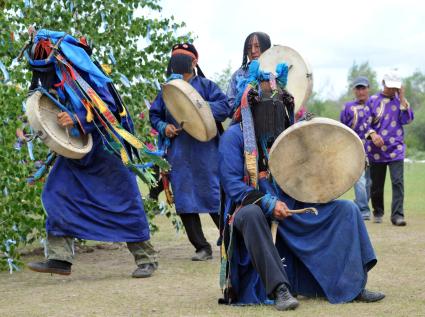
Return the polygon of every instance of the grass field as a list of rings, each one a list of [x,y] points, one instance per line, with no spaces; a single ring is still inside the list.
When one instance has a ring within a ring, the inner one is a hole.
[[[368,288],[385,292],[387,296],[382,302],[370,304],[355,303],[332,305],[325,300],[300,298],[301,306],[294,312],[276,312],[273,307],[258,306],[252,307],[230,307],[217,305],[217,299],[222,295],[218,286],[219,256],[216,247],[213,260],[205,263],[190,262],[193,250],[184,234],[177,235],[166,217],[158,217],[159,232],[153,238],[154,245],[160,250],[160,267],[153,277],[146,279],[133,279],[129,276],[135,267],[129,252],[122,246],[116,249],[96,249],[91,253],[78,254],[71,277],[51,276],[47,274],[36,274],[26,269],[10,276],[7,272],[0,273],[0,316],[200,316],[389,316],[425,316],[425,164],[405,164],[405,211],[408,227],[395,227],[391,225],[388,211],[382,224],[366,223],[378,257],[378,264],[369,274]],[[211,243],[215,242],[217,231],[209,217],[202,217],[206,234]],[[387,211],[390,206],[391,188],[388,174],[385,199]],[[40,260],[40,256],[26,256],[23,261]],[[352,198],[353,194],[351,190],[343,197]]]

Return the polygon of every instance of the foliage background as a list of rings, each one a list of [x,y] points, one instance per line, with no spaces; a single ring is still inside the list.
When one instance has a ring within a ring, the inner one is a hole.
[[[64,31],[74,36],[84,36],[92,43],[93,57],[103,64],[108,64],[112,70],[111,76],[136,122],[137,136],[151,147],[155,139],[148,122],[148,105],[154,98],[163,80],[171,46],[178,41],[191,41],[191,34],[177,35],[185,23],[177,23],[173,17],[163,18],[160,14],[161,8],[157,0],[130,1],[126,0],[95,1],[79,0],[44,0],[6,1],[0,0],[0,60],[6,67],[10,75],[10,81],[6,83],[5,75],[0,71],[0,119],[2,123],[0,127],[0,178],[1,182],[0,207],[0,269],[14,269],[19,263],[18,247],[43,237],[45,215],[41,205],[40,197],[42,182],[30,187],[25,180],[36,170],[34,165],[39,160],[44,160],[47,152],[46,147],[35,142],[34,147],[35,161],[30,161],[25,143],[20,149],[15,149],[16,137],[16,129],[22,127],[22,103],[25,99],[31,75],[24,59],[19,62],[16,58],[28,39],[27,30],[30,25],[51,30]],[[152,220],[162,207],[155,201],[144,197],[145,206],[153,232],[157,229]],[[170,211],[166,211],[167,216],[171,215]]]

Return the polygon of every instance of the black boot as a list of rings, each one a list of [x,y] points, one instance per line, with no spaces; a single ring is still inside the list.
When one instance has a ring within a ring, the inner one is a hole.
[[[363,289],[361,293],[356,297],[355,301],[370,303],[371,302],[376,302],[382,300],[385,296],[385,294],[378,292],[369,291],[365,289]]]
[[[274,295],[275,293],[275,308],[278,310],[283,311],[288,310],[292,310],[296,309],[299,305],[299,303],[291,294],[285,284],[280,284],[276,289]]]
[[[44,273],[49,273],[63,275],[70,275],[71,273],[71,269],[72,263],[66,261],[54,260],[46,260],[48,261],[40,262],[31,262],[27,264],[28,268],[34,271]]]
[[[212,254],[212,250],[202,249],[201,250],[196,252],[194,256],[192,256],[191,260],[194,261],[205,261],[209,260],[213,258]]]
[[[152,275],[157,268],[158,266],[158,262],[153,262],[155,263],[150,263],[142,264],[138,265],[137,269],[132,273],[132,277],[135,278],[146,278],[152,276]]]

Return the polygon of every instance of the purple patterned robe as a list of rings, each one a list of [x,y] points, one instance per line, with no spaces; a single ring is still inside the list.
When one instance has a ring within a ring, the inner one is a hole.
[[[371,117],[370,100],[367,100],[365,104],[361,104],[356,100],[348,102],[344,105],[343,109],[340,114],[340,121],[347,126],[353,130],[360,138],[365,145],[366,143],[366,133],[370,130],[370,126],[372,119]]]
[[[400,99],[396,96],[389,98],[380,93],[371,96],[370,100],[372,121],[367,136],[374,131],[384,139],[384,145],[380,148],[376,146],[371,141],[367,146],[366,151],[371,162],[382,162],[380,163],[403,160],[405,156],[404,131],[403,126],[413,121],[414,117],[412,108],[408,105],[407,109],[403,109],[400,102]]]

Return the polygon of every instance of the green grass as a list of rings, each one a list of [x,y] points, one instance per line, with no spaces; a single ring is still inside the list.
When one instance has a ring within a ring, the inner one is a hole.
[[[132,279],[129,275],[135,267],[130,254],[124,247],[114,250],[96,250],[92,253],[78,254],[71,277],[52,276],[45,274],[36,274],[25,269],[10,276],[7,272],[0,273],[0,316],[197,316],[360,316],[425,316],[425,194],[425,164],[405,164],[405,211],[408,227],[395,227],[390,224],[388,208],[382,224],[367,223],[368,230],[378,258],[378,265],[369,273],[368,288],[385,292],[387,296],[382,302],[370,304],[355,303],[332,305],[325,300],[300,298],[301,306],[294,312],[276,312],[273,307],[256,306],[252,307],[231,307],[218,305],[217,300],[221,294],[218,286],[219,256],[217,247],[214,252],[215,260],[204,263],[197,263],[189,261],[193,250],[184,234],[177,235],[166,217],[158,217],[159,232],[153,237],[154,244],[160,251],[160,267],[153,277],[146,279]],[[211,243],[215,242],[217,231],[209,217],[202,216],[206,236]],[[385,197],[386,206],[390,208],[391,188],[388,178],[386,186]],[[25,257],[24,261],[37,260],[41,257]],[[350,198],[354,195],[351,190],[343,197]]]
[[[407,220],[412,213],[414,215],[419,214],[425,215],[425,163],[404,163],[405,197],[404,205],[405,213]],[[391,182],[389,172],[387,169],[384,198],[385,213],[387,218],[391,211]],[[353,199],[354,195],[353,188],[351,190],[342,196],[342,198],[349,199]]]

